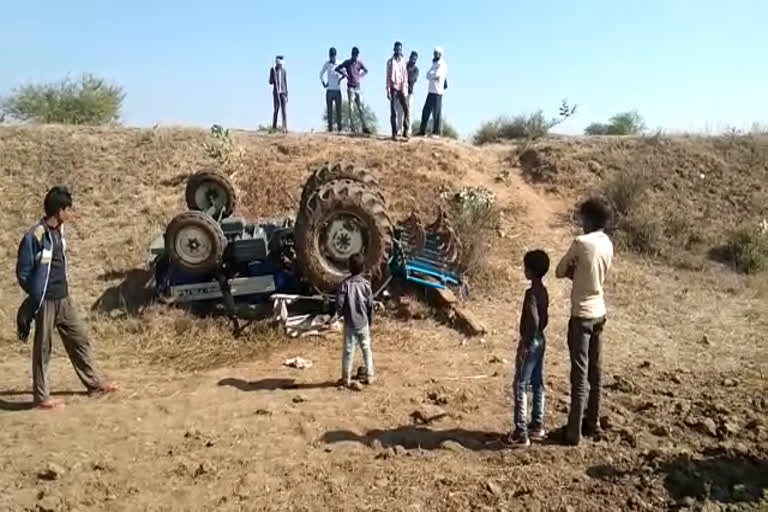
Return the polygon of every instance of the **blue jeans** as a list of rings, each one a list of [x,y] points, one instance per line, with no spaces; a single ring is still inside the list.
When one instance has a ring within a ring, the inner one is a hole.
[[[531,385],[533,390],[533,398],[532,425],[543,426],[545,395],[543,369],[546,341],[542,333],[534,337],[522,361],[518,357],[514,387],[515,397],[514,418],[515,428],[527,434],[527,398],[526,394],[528,386]]]
[[[346,381],[350,380],[356,344],[360,346],[363,356],[363,360],[366,373],[368,379],[372,379],[374,375],[373,359],[372,356],[370,331],[368,326],[358,329],[356,329],[344,326],[344,346],[342,362],[342,379]]]

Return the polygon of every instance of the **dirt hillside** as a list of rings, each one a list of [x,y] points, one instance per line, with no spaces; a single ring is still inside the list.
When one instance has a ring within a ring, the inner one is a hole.
[[[768,380],[768,286],[763,275],[746,277],[704,259],[694,272],[619,252],[607,289],[610,314],[604,356],[604,437],[571,449],[544,441],[526,450],[506,450],[499,437],[511,428],[511,384],[520,300],[526,286],[519,266],[524,250],[541,246],[556,262],[576,232],[569,219],[574,200],[587,192],[582,175],[598,186],[604,172],[632,166],[648,141],[635,139],[555,140],[538,143],[537,158],[521,159],[520,147],[475,148],[453,142],[414,140],[407,144],[343,137],[234,133],[226,158],[213,158],[203,144],[216,144],[207,132],[197,130],[36,127],[0,128],[0,186],[6,213],[0,220],[0,263],[6,270],[0,276],[0,369],[5,379],[0,391],[0,510],[585,510],[755,509],[768,506]],[[468,305],[490,329],[484,339],[467,339],[450,327],[428,318],[404,320],[385,315],[373,328],[378,384],[360,393],[336,390],[341,343],[337,335],[292,341],[269,329],[254,328],[235,341],[225,323],[157,306],[140,308],[147,244],[183,206],[184,177],[201,168],[219,166],[234,178],[240,193],[239,212],[247,217],[281,215],[295,207],[310,164],[340,158],[376,170],[397,219],[415,209],[428,218],[435,213],[439,192],[467,185],[486,187],[495,193],[502,215],[486,248],[488,266]],[[13,276],[17,244],[24,230],[39,217],[44,190],[57,181],[73,187],[77,217],[68,231],[73,294],[88,321],[100,366],[121,383],[120,393],[98,401],[84,397],[58,343],[51,371],[52,386],[67,399],[67,407],[47,414],[30,409],[30,347],[15,342],[14,315],[22,296]],[[664,140],[647,153],[687,170],[652,190],[654,201],[718,205],[695,218],[704,246],[718,238],[707,222],[723,224],[765,216],[764,159],[736,178],[714,170],[718,163],[709,158],[722,142],[742,156],[741,141]],[[568,286],[548,277],[552,301],[546,361],[548,429],[564,424],[568,401],[568,359],[564,336],[568,314]],[[315,366],[302,371],[283,368],[284,359],[298,355],[311,359]],[[717,184],[701,189],[697,168],[707,177],[716,176]],[[546,156],[556,172],[537,178]]]

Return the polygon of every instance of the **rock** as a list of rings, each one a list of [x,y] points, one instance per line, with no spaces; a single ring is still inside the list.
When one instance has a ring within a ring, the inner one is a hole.
[[[629,394],[634,393],[635,389],[634,383],[622,376],[616,375],[614,378],[614,382],[611,387],[617,391]]]
[[[639,365],[639,369],[647,369],[651,367],[651,362],[646,360]]]
[[[49,481],[58,480],[65,472],[64,468],[52,462],[47,464],[46,468],[38,474],[38,478]]]
[[[456,441],[452,440],[446,440],[441,443],[441,449],[454,452],[460,453],[465,451],[464,446],[460,443]]]
[[[427,425],[445,418],[449,415],[442,408],[435,406],[426,405],[419,409],[412,412],[410,416],[414,424]]]
[[[611,417],[607,415],[603,415],[599,420],[601,428],[607,430],[611,430],[615,427],[615,423],[611,418]]]
[[[383,445],[381,441],[378,439],[373,439],[370,444],[370,448],[374,450],[379,451],[383,449]]]
[[[703,504],[700,509],[700,512],[719,512],[722,510],[720,506],[718,504],[710,502],[706,502],[708,503]]]
[[[428,399],[436,405],[446,405],[448,402],[448,397],[441,393],[432,391],[427,394]]]
[[[400,445],[396,445],[394,448],[394,452],[396,456],[402,456],[407,455],[408,451],[404,446]]]
[[[676,375],[672,375],[670,379],[674,384],[682,384],[682,380],[681,379],[678,375],[674,374]]]
[[[496,482],[492,480],[486,480],[486,486],[489,492],[493,495],[497,497],[503,497],[503,491],[500,485]]]
[[[701,420],[697,423],[697,427],[700,432],[709,435],[713,437],[717,437],[717,426],[714,420],[710,418],[706,418]]]
[[[508,362],[505,360],[495,355],[491,357],[489,361],[490,364],[505,364]]]
[[[757,430],[761,427],[764,426],[765,422],[760,418],[754,418],[750,420],[749,420],[745,426],[746,430]]]
[[[293,397],[292,401],[297,404],[306,402],[309,400],[303,395],[298,395]]]
[[[34,510],[38,512],[55,512],[61,509],[61,502],[60,498],[53,496],[46,496],[37,502]]]
[[[620,429],[619,433],[623,441],[633,448],[636,448],[638,443],[637,435],[633,432],[627,428],[625,428],[621,430]]]
[[[205,475],[215,473],[215,467],[208,461],[204,461],[198,465],[193,475],[194,479],[195,478]]]
[[[715,403],[713,407],[714,411],[722,415],[727,415],[730,413],[730,409],[721,403]]]
[[[652,434],[659,437],[667,437],[671,435],[671,430],[669,426],[665,425],[656,425],[651,431]]]
[[[705,334],[700,341],[700,343],[707,346],[711,346],[712,344],[708,336],[708,335]]]
[[[364,387],[359,381],[353,381],[350,385],[349,387],[354,391],[363,391]]]
[[[690,411],[691,407],[691,404],[687,401],[680,401],[682,402],[677,402],[674,407],[675,412],[679,415],[683,416],[687,415]]]
[[[695,505],[696,501],[693,497],[687,496],[679,500],[679,505],[685,507],[691,508]]]
[[[374,483],[376,487],[380,488],[384,488],[388,486],[389,482],[389,480],[385,477],[381,477],[383,478],[376,479]]]
[[[260,408],[261,409],[257,409],[254,414],[256,415],[263,416],[271,416],[272,414],[272,412],[268,410]]]
[[[602,174],[602,167],[600,163],[594,160],[590,160],[587,164],[589,171],[596,175],[601,176]]]
[[[728,419],[723,422],[721,426],[718,430],[718,435],[722,438],[737,435],[741,430],[739,426],[733,419]]]
[[[738,386],[738,380],[730,378],[727,378],[722,381],[722,385],[725,387],[729,387],[730,388]]]

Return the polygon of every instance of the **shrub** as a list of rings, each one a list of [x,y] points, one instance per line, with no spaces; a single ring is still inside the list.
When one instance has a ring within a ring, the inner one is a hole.
[[[618,219],[630,215],[633,210],[644,200],[650,185],[650,181],[648,176],[645,171],[635,170],[625,170],[619,171],[601,185],[601,195],[605,197]]]
[[[454,139],[459,139],[459,135],[458,132],[453,125],[452,125],[444,119],[441,119],[442,128],[441,132],[443,137]],[[411,121],[411,135],[417,135],[420,129],[421,121],[420,119],[415,119]],[[427,128],[428,133],[433,131],[432,129],[434,125],[434,118],[431,118]]]
[[[224,129],[221,125],[215,124],[210,128],[211,142],[203,142],[203,148],[207,156],[222,166],[239,163],[245,153],[242,148],[236,145],[230,136],[230,129]]]
[[[373,134],[378,132],[378,119],[372,108],[367,103],[362,102],[363,117],[365,120],[367,126]],[[343,129],[351,131],[351,127],[349,114],[350,110],[349,107],[350,103],[347,99],[342,102],[342,125]],[[353,106],[354,111],[353,114],[356,128],[360,129],[360,124],[357,107]],[[327,126],[328,116],[327,108],[323,113],[322,119],[325,127]],[[334,115],[334,129],[335,127],[335,113]]]
[[[593,123],[586,127],[585,132],[586,135],[637,135],[642,133],[646,128],[644,121],[637,111],[632,111],[617,114],[610,118],[608,123]]]
[[[729,233],[723,252],[724,260],[737,270],[749,274],[753,274],[768,269],[768,221],[764,219],[757,227],[751,226],[745,226],[735,229]]]
[[[616,222],[617,240],[620,247],[641,254],[649,256],[660,256],[664,251],[666,241],[663,218],[656,212],[648,208],[644,207],[631,211],[628,215],[620,217]]]
[[[495,235],[495,230],[499,220],[499,213],[493,192],[481,187],[465,187],[454,193],[445,192],[441,196],[443,206],[460,241],[462,249],[460,265],[461,270],[470,277],[482,271],[487,262],[485,257],[491,240]]]
[[[0,102],[0,108],[10,117],[24,122],[29,121],[41,123],[84,124],[94,125],[118,121],[125,94],[119,85],[111,84],[101,78],[85,73],[77,81],[66,78],[60,81],[40,84],[31,84],[18,87]]]
[[[558,117],[547,120],[541,110],[535,112],[531,114],[522,114],[510,118],[502,116],[494,120],[483,123],[473,138],[474,143],[479,145],[507,140],[526,139],[535,139],[546,136],[552,128],[575,114],[577,105],[570,106],[564,99],[559,109]]]

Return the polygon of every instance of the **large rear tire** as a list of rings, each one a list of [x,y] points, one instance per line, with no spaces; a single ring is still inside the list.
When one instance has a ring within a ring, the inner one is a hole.
[[[217,218],[230,216],[234,211],[236,204],[236,192],[232,183],[225,175],[212,171],[200,171],[189,178],[186,185],[185,196],[186,202],[189,209],[195,211],[210,212],[213,217]]]
[[[332,293],[345,278],[349,276],[348,260],[353,254],[360,253],[364,256],[364,270],[375,281],[386,266],[393,244],[393,225],[382,197],[364,184],[350,180],[334,180],[322,186],[303,204],[298,216],[294,234],[297,260],[301,274],[321,292]]]
[[[311,176],[306,181],[302,191],[300,206],[303,207],[312,195],[321,187],[327,183],[332,181],[341,179],[354,181],[368,186],[371,190],[380,195],[378,179],[372,172],[349,163],[341,162],[333,163],[327,162],[313,169]],[[380,197],[384,200],[383,196]]]
[[[227,240],[220,225],[215,220],[205,213],[198,211],[189,211],[176,216],[167,227],[165,234],[165,249],[171,264],[186,272],[195,273],[206,273],[214,271],[221,263]]]

